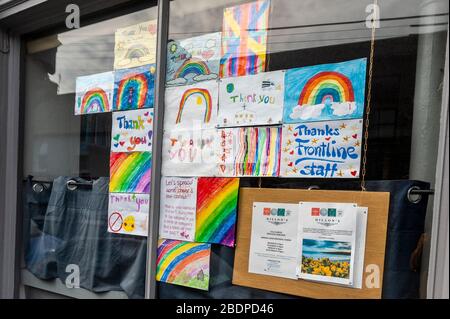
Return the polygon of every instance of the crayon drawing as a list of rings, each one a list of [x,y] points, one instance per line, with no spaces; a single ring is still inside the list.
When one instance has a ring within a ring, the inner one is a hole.
[[[239,178],[199,178],[197,189],[197,212],[196,221],[195,242],[201,242],[221,244],[230,247],[234,247],[235,239],[235,230],[237,206],[239,187]]]
[[[173,40],[168,43],[167,72],[167,86],[176,86],[194,84],[198,82],[217,79],[219,76],[220,54],[221,46],[221,32],[216,32],[186,39],[178,41]]]
[[[297,123],[317,121],[332,120],[355,119],[363,117],[364,109],[365,84],[366,76],[366,66],[367,62],[365,58],[341,63],[320,65],[287,70],[285,82],[286,84],[285,93],[284,112],[283,119],[284,123]]]
[[[266,71],[266,63],[267,31],[269,19],[270,1],[258,1],[227,8],[224,10],[222,38],[222,57],[220,63],[220,77],[222,78],[255,74]]]
[[[113,72],[108,72],[104,73],[86,76],[78,77],[76,81],[76,92],[75,115],[89,114],[106,112],[110,112],[112,107],[114,82],[114,76]]]
[[[157,28],[157,21],[155,20],[146,22],[119,29],[115,32],[115,50],[114,54],[115,58],[114,65],[115,70],[119,69],[139,67],[144,65],[156,63],[156,50]]]
[[[109,189],[111,193],[150,193],[150,188],[151,172],[152,156],[150,152],[139,152],[125,153],[111,153],[110,158],[110,185]]]
[[[190,130],[168,131],[164,132],[163,142],[162,167],[162,174],[165,176],[215,176],[217,172],[216,147],[216,141],[217,131],[214,129],[209,129],[205,130]]]
[[[148,237],[148,219],[150,199],[148,194],[109,193],[108,216],[108,231],[112,233],[123,234]]]
[[[153,128],[153,109],[140,109],[136,110],[119,112],[113,112],[113,116],[111,140],[111,152],[152,152]]]
[[[166,90],[165,101],[166,112],[165,113],[165,124],[164,126],[166,130],[193,129],[198,129],[213,128],[217,126],[218,83],[215,81],[206,81],[194,85],[169,88]]]
[[[360,170],[362,135],[362,120],[347,120],[343,121],[336,121],[290,124],[283,125],[283,140],[281,166],[281,177],[316,178],[359,178]]]
[[[170,240],[160,240],[157,253],[157,263],[156,280],[162,282],[194,288],[207,291],[209,288],[211,244],[192,243]]]
[[[114,97],[114,102],[113,111],[122,111],[145,108],[152,108],[154,104],[154,91],[155,83],[154,75],[156,70],[155,65],[146,65],[146,66],[130,69],[119,70],[115,72]]]
[[[275,71],[273,72],[265,72],[254,75],[222,79],[219,88],[219,98],[220,102],[218,123],[220,127],[241,126],[247,126],[281,124],[282,120],[284,97],[284,71]]]
[[[279,176],[279,172],[281,139],[281,127],[249,127],[247,128],[238,128],[234,129],[234,135],[236,148],[235,152],[234,167],[234,176],[267,176],[274,177]]]

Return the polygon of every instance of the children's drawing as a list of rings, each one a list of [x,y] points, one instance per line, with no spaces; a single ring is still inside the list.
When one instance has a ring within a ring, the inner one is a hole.
[[[219,126],[223,127],[236,126],[249,126],[273,124],[280,124],[282,121],[282,117],[284,98],[284,71],[276,71],[272,72],[265,72],[254,75],[222,79],[219,88],[219,98],[220,102],[219,111]]]
[[[119,70],[115,72],[114,97],[114,102],[113,111],[121,111],[145,108],[152,108],[154,104],[154,84],[155,65],[146,65],[146,66],[130,69]]]
[[[285,91],[284,114],[283,119],[284,123],[293,123],[332,120],[354,119],[363,117],[367,59],[359,59],[341,63],[320,65],[287,70],[285,81]]]
[[[222,57],[220,63],[220,78],[228,77],[240,76],[264,72],[266,68],[266,57],[267,33],[270,5],[270,0],[264,1],[257,1],[224,9],[222,39]]]
[[[114,77],[113,72],[107,72],[86,76],[78,77],[76,81],[76,92],[75,115],[89,114],[107,112],[111,111],[113,99]]]
[[[118,112],[113,113],[112,131],[111,142],[111,152],[152,152],[153,128],[153,109],[141,109],[137,110]]]
[[[248,127],[244,128],[235,128],[234,131],[235,144],[234,173],[235,176],[279,176],[279,172],[281,139],[281,127]]]
[[[135,67],[156,63],[156,50],[157,28],[157,21],[155,20],[146,22],[119,29],[115,32],[115,49],[114,56],[115,54],[114,69],[134,68]]]
[[[216,140],[217,132],[214,128],[205,130],[165,131],[163,139],[162,174],[165,176],[215,176],[217,173]]]
[[[165,101],[165,122],[164,126],[166,130],[193,129],[197,129],[213,128],[217,126],[218,83],[215,81],[206,81],[193,85],[169,88],[166,90]]]
[[[125,153],[110,153],[110,185],[109,189],[111,193],[149,193],[150,191],[151,170],[152,158],[152,153],[148,152],[137,152]]]
[[[213,80],[219,78],[219,73],[221,42],[221,32],[216,32],[186,39],[178,41],[173,40],[168,43],[167,72],[167,86],[174,86],[194,84],[202,81]]]
[[[235,230],[237,206],[239,189],[239,178],[199,178],[197,189],[197,207],[196,224],[195,241],[200,242],[215,243],[225,245],[230,247],[234,247],[235,239]]]
[[[283,142],[281,160],[281,177],[287,177],[316,178],[359,178],[360,170],[362,135],[362,120],[345,120],[343,121],[336,121],[290,124],[283,125]]]
[[[108,231],[114,233],[148,237],[148,220],[150,199],[148,194],[137,194],[115,193],[109,193],[108,216]]]
[[[162,282],[194,288],[204,290],[208,290],[209,288],[211,244],[192,243],[170,240],[160,240],[158,247],[157,269],[156,280]]]
[[[195,236],[197,189],[197,178],[169,177],[163,177],[161,180],[161,190],[160,221],[159,234],[160,238],[189,241],[194,241]]]

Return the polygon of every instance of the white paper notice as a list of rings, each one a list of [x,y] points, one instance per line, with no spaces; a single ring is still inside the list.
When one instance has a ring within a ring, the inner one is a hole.
[[[160,238],[187,241],[193,241],[195,237],[196,213],[197,189],[197,178],[163,177],[161,183],[161,209],[160,231],[159,229]]]
[[[274,124],[280,124],[282,120],[284,97],[284,71],[275,71],[273,72],[266,72],[255,75],[225,78],[221,80],[219,98],[220,102],[219,113],[219,126],[223,127],[236,126],[248,126]]]
[[[109,193],[108,218],[108,231],[112,233],[117,233],[130,235],[143,236],[148,237],[148,220],[150,197],[148,194]]]
[[[296,272],[298,261],[298,254],[299,250],[297,237],[298,233],[298,204],[254,202],[253,206],[252,229],[249,262],[249,272],[252,273],[297,279]]]
[[[298,274],[299,278],[330,283],[350,286],[354,285],[353,281],[355,252],[356,224],[357,220],[357,205],[349,203],[299,202],[299,240],[301,260],[299,262],[299,269]]]
[[[365,253],[366,235],[368,215],[368,207],[357,207],[357,227],[356,236],[355,255],[354,278],[354,288],[362,289],[362,285],[364,272],[364,261]]]

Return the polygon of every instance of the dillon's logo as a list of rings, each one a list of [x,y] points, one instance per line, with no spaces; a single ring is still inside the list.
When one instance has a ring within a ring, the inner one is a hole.
[[[291,215],[291,211],[284,208],[264,208],[263,211],[263,215],[266,216],[266,220],[270,223],[276,225],[281,225],[287,223],[288,219],[287,217]]]
[[[320,208],[316,207],[311,209],[311,216],[314,217],[314,221],[319,224],[328,227],[336,225],[340,223],[340,219],[343,215],[343,211],[342,210],[338,210],[335,208]]]

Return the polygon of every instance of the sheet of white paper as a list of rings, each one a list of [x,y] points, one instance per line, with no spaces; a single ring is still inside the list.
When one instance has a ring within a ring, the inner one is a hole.
[[[251,238],[249,261],[249,272],[254,273],[294,279],[297,279],[296,270],[298,262],[298,254],[299,250],[298,241],[298,211],[299,207],[296,204],[255,202],[253,202],[253,208]]]
[[[134,110],[118,112],[113,113],[111,149],[112,152],[152,152],[153,124],[153,109],[140,109],[138,110]]]
[[[150,196],[146,194],[109,193],[108,218],[108,231],[112,233],[117,233],[130,235],[143,236],[148,237],[148,216],[149,212]]]
[[[195,237],[196,215],[197,189],[197,178],[163,177],[161,181],[161,188],[160,225],[159,234],[160,238],[187,241],[193,241]]]
[[[286,177],[309,178],[355,178],[359,177],[360,171],[363,120],[344,120],[342,121],[330,121],[309,123],[293,124],[288,124],[283,126],[283,132],[281,154],[281,164],[280,177]]]
[[[298,271],[298,278],[303,279],[343,285],[349,286],[353,286],[355,253],[356,226],[357,216],[357,205],[350,203],[301,202],[299,204],[299,235],[300,257]]]
[[[182,176],[186,177],[193,176],[213,177],[217,175],[218,171],[218,166],[216,142],[217,133],[217,129],[204,130],[166,131],[163,136],[162,173],[165,176]]]
[[[219,88],[219,126],[224,127],[280,124],[282,120],[284,97],[284,71],[275,71],[262,73],[247,76],[226,78],[222,79]]]
[[[357,222],[356,239],[355,254],[354,277],[354,288],[362,289],[364,272],[364,264],[365,252],[366,236],[368,213],[368,207],[357,207]]]
[[[215,128],[217,124],[218,86],[218,82],[214,80],[212,81],[206,81],[191,85],[167,88],[165,95],[165,117],[164,126],[165,130],[185,130]]]

